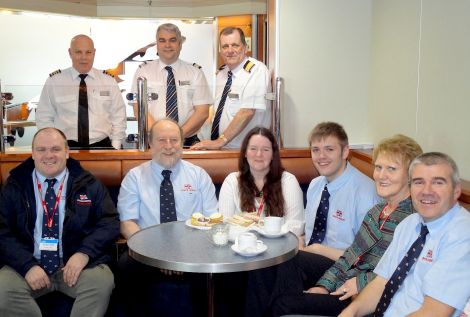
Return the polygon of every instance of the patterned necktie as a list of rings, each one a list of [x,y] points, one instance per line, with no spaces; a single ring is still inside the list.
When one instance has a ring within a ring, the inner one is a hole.
[[[329,199],[330,195],[328,191],[326,184],[323,190],[317,211],[314,226],[310,240],[308,245],[315,243],[322,243],[325,237],[326,233],[327,224],[327,220],[329,208]]]
[[[225,85],[224,88],[221,99],[214,118],[211,131],[211,140],[215,140],[219,138],[219,125],[221,117],[226,100],[228,93],[229,93],[232,82],[232,72],[228,70],[228,77]]]
[[[162,174],[164,178],[161,183],[160,190],[160,223],[164,223],[173,221],[177,221],[176,212],[174,194],[172,183],[170,179],[171,171],[169,170],[162,170]]]
[[[88,74],[80,74],[79,76],[81,80],[79,87],[79,94],[78,117],[78,141],[81,146],[89,146],[89,128],[88,105],[87,86],[85,80]]]
[[[392,298],[397,291],[409,272],[411,268],[417,260],[423,248],[426,241],[426,235],[428,234],[428,230],[426,226],[422,225],[420,233],[418,237],[415,241],[411,246],[398,266],[387,283],[381,297],[376,309],[374,316],[377,317],[383,316],[388,307],[390,303]]]
[[[171,119],[172,119],[177,122],[178,122],[178,114],[177,101],[176,86],[173,72],[172,71],[172,67],[170,66],[166,66],[165,68],[168,72],[167,81],[166,104],[166,116]]]
[[[59,255],[58,244],[57,245],[57,250],[53,251],[41,250],[41,262],[42,266],[48,275],[52,275],[56,271],[58,270],[60,263],[60,259]],[[43,216],[42,239],[49,238],[59,240],[59,211],[57,206],[56,212],[53,217],[53,223],[51,228],[47,227],[48,220],[44,211]],[[48,185],[44,199],[48,210],[49,218],[54,211],[54,207],[56,202],[56,195],[54,190],[54,186],[57,180],[55,178],[51,179],[45,179]]]

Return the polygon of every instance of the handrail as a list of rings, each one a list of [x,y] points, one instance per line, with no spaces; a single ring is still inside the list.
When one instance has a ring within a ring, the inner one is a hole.
[[[275,80],[275,99],[273,113],[273,133],[275,137],[277,142],[281,148],[283,147],[282,143],[280,130],[281,104],[281,99],[283,91],[282,92],[283,86],[283,79],[280,77],[276,77]]]
[[[147,135],[148,127],[148,117],[147,119],[148,111],[148,102],[147,85],[147,81],[145,77],[138,77],[137,82],[137,92],[138,114],[138,147],[140,151],[146,151],[148,148],[148,133]]]

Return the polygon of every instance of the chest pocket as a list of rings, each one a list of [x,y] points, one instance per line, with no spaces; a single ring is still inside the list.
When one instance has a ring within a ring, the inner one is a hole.
[[[191,85],[187,84],[189,85],[178,85],[177,88],[178,103],[183,106],[186,107],[192,107],[193,105],[192,101],[194,96],[195,88]]]

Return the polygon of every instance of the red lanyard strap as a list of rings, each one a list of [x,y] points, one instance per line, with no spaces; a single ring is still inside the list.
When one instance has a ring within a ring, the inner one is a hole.
[[[53,224],[54,219],[54,215],[55,215],[58,209],[58,206],[60,202],[60,199],[63,188],[64,183],[67,173],[64,176],[61,181],[55,201],[54,207],[50,215],[45,201],[43,198],[42,190],[42,186],[38,178],[37,173],[35,173],[37,186],[39,194],[40,194],[41,204],[43,208],[47,222],[46,225],[48,229],[51,229]]]
[[[261,216],[261,214],[263,210],[264,206],[265,196],[263,192],[261,192],[261,201],[259,207],[258,206],[257,216]]]

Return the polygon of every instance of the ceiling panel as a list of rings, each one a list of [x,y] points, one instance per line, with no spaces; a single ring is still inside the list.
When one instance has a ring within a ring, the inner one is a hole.
[[[235,4],[241,2],[238,0],[58,0],[58,1],[71,3],[91,5],[108,6],[135,6],[168,7],[179,7],[177,6],[188,7],[211,6],[220,5]],[[250,0],[245,2],[261,3],[265,3],[266,0]]]

